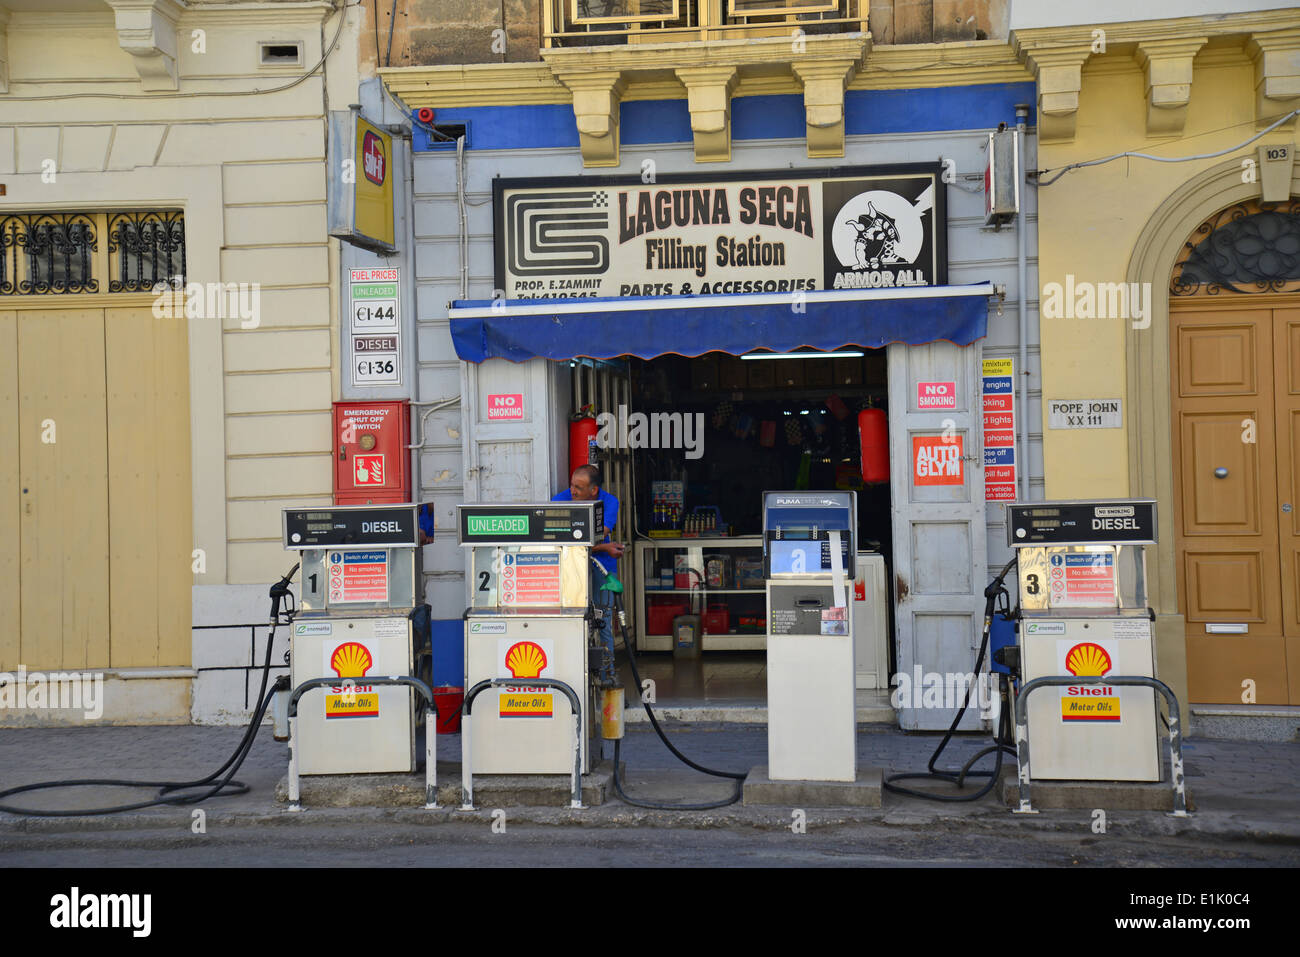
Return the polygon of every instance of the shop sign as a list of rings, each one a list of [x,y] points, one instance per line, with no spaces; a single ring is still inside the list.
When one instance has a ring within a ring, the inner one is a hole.
[[[913,436],[913,478],[915,486],[963,485],[965,480],[962,437],[958,435],[949,438],[938,436]]]
[[[697,174],[665,175],[648,184],[638,176],[494,180],[495,280],[507,299],[773,293],[852,288],[891,288],[936,285],[947,283],[946,194],[937,163],[892,168],[870,167],[728,173],[703,179]]]
[[[327,155],[340,158],[341,162],[327,164],[327,209],[330,235],[366,249],[387,253],[395,252],[392,161],[392,136],[363,118],[359,112],[349,110],[329,112]]]

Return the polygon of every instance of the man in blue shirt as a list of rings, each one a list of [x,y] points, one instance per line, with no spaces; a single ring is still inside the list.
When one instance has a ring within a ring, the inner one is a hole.
[[[617,561],[624,551],[624,545],[611,541],[610,532],[616,523],[619,506],[618,499],[601,487],[602,478],[599,468],[591,465],[583,465],[574,470],[569,488],[555,495],[552,501],[590,501],[599,499],[603,506],[603,540],[592,548],[593,556],[607,572],[617,574]],[[601,621],[600,633],[602,642],[607,650],[611,671],[606,677],[613,679],[612,668],[614,645],[612,628],[613,608],[613,593],[600,589],[604,576],[597,574],[592,568],[592,602],[604,611]]]

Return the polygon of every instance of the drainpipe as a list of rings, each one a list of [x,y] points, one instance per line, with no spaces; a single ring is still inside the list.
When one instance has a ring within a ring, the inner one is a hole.
[[[1029,109],[1029,104],[1016,104],[1016,119],[1018,168],[1016,174],[1019,197],[1017,217],[1017,253],[1019,340],[1019,412],[1016,417],[1017,423],[1017,459],[1019,478],[1019,497],[1021,501],[1030,501],[1029,464],[1028,391],[1029,378],[1028,361],[1028,319],[1027,300],[1029,295],[1027,273],[1027,219],[1026,210],[1028,191],[1026,187],[1026,126]]]

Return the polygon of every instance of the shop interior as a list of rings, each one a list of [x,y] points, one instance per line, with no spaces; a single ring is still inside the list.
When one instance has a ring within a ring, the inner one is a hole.
[[[647,360],[624,356],[619,365],[626,370],[626,411],[606,436],[601,458],[613,480],[605,483],[628,511],[627,549],[619,570],[627,585],[626,606],[634,627],[641,675],[655,679],[658,701],[684,705],[763,706],[766,702],[765,645],[766,619],[761,545],[762,493],[783,490],[852,489],[858,492],[858,551],[883,554],[886,570],[893,568],[887,457],[882,447],[869,457],[872,482],[864,483],[860,411],[875,408],[881,446],[887,442],[882,413],[888,413],[885,350],[847,347],[831,355],[809,352],[807,357],[744,358],[716,352],[693,358],[672,354]],[[698,619],[700,652],[696,657],[674,653],[674,627],[683,615]]]

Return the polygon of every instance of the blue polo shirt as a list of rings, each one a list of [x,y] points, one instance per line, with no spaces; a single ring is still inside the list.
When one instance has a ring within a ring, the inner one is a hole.
[[[616,524],[619,506],[617,498],[602,488],[598,490],[598,498],[602,502],[604,513],[603,523],[606,528],[613,529]],[[603,553],[592,556],[611,574],[617,574],[617,559],[610,555]],[[552,501],[573,501],[571,490],[566,489],[552,497]],[[606,534],[601,543],[606,543],[610,541],[610,537]]]

